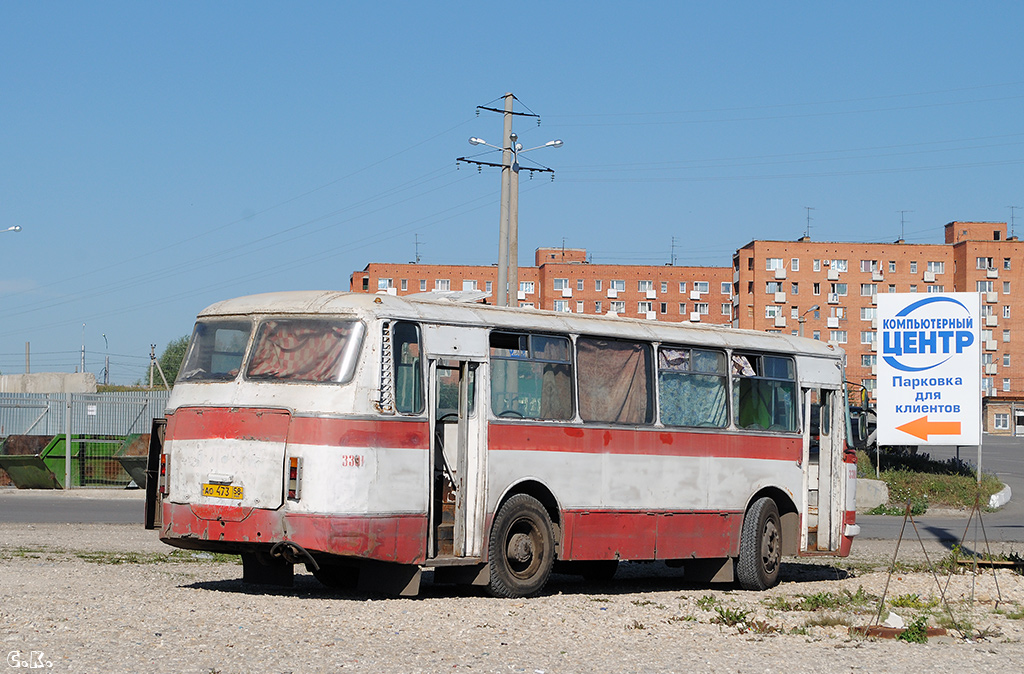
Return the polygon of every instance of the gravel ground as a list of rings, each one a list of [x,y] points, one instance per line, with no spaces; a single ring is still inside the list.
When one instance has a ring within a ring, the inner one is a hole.
[[[895,546],[891,541],[857,541],[850,559],[787,563],[782,584],[764,594],[689,585],[676,572],[654,564],[623,564],[614,583],[588,587],[574,577],[554,575],[543,597],[526,600],[494,600],[477,589],[425,584],[417,599],[387,599],[329,592],[303,571],[290,590],[253,590],[240,584],[241,565],[202,554],[180,553],[173,562],[153,533],[131,525],[7,525],[0,525],[0,636],[9,671],[34,657],[53,672],[451,672],[782,672],[857,671],[880,672],[1019,671],[1024,657],[1024,577],[1011,573],[952,576],[948,592],[957,621],[972,624],[972,640],[943,636],[922,644],[851,636],[847,625],[873,624]],[[924,557],[917,540],[903,543],[898,557],[904,569],[891,577],[887,596],[923,606],[894,609],[909,620],[926,613],[934,626],[944,619],[942,606],[925,607],[938,591],[931,573],[908,570]],[[934,561],[947,552],[934,546],[927,553]],[[800,611],[813,601],[835,607]],[[743,624],[722,624],[745,611]],[[857,606],[851,597],[874,595]]]

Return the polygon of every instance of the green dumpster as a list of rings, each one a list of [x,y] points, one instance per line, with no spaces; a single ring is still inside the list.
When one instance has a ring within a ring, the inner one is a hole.
[[[139,488],[146,488],[146,472],[150,438],[150,433],[145,434],[133,434],[126,436],[121,446],[116,453],[116,457],[123,468]]]
[[[7,471],[17,488],[63,488],[66,469],[65,435],[47,436],[23,436],[11,435],[0,448],[0,467]],[[131,479],[115,456],[125,440],[120,436],[87,434],[73,435],[71,437],[71,483],[72,487],[97,486],[126,486]]]

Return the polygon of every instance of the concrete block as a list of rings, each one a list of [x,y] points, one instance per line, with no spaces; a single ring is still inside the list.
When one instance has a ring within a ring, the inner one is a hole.
[[[857,512],[867,512],[888,501],[888,488],[884,481],[864,478],[858,478],[857,482],[856,501],[856,508]]]

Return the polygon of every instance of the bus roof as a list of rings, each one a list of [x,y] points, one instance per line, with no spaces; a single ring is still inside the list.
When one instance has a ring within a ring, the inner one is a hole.
[[[507,329],[578,333],[612,338],[635,339],[786,352],[828,358],[842,358],[843,351],[831,344],[790,335],[684,322],[679,323],[631,318],[576,314],[529,308],[512,308],[457,301],[458,293],[444,294],[425,293],[400,297],[388,294],[374,294],[334,291],[288,291],[252,295],[217,302],[202,311],[198,317],[282,315],[342,315],[422,321],[454,325],[484,325]]]

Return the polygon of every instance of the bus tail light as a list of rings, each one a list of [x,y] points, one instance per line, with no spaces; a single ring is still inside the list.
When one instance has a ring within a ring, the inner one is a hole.
[[[166,496],[168,492],[169,479],[168,478],[168,467],[167,463],[168,455],[165,453],[161,453],[160,458],[159,492],[161,496]]]
[[[289,457],[287,500],[298,501],[300,497],[300,493],[302,472],[302,468],[301,457]]]

